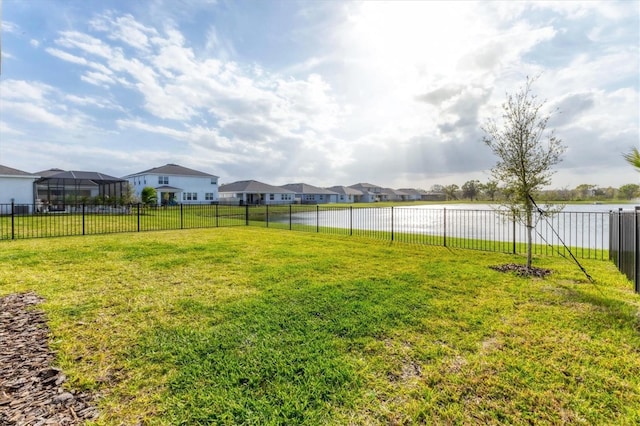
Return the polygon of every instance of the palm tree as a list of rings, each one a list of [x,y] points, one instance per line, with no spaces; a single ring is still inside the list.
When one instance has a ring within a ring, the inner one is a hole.
[[[640,170],[640,150],[637,148],[633,148],[631,152],[624,154],[623,155],[626,161],[636,168],[639,172]]]

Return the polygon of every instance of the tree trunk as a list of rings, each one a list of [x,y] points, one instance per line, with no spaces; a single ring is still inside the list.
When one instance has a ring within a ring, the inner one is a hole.
[[[527,262],[526,264],[527,268],[531,268],[532,262],[532,225],[533,221],[532,216],[532,210],[527,205],[526,216],[527,240]]]

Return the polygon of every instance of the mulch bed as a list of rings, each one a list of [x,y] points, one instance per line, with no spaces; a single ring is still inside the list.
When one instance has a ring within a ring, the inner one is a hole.
[[[13,294],[0,298],[0,425],[27,425],[31,426],[52,425],[79,425],[98,416],[98,410],[92,405],[93,399],[91,395],[63,388],[66,378],[61,371],[53,366],[55,356],[48,346],[49,332],[44,314],[33,307],[43,300],[33,293]]]
[[[488,266],[492,269],[502,272],[512,272],[519,276],[524,277],[532,277],[543,278],[553,272],[549,269],[534,267],[533,266],[529,268],[525,265],[517,264],[505,264],[503,265]]]

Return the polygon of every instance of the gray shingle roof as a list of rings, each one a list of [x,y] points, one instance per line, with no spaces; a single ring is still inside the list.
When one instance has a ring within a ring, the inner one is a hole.
[[[332,195],[336,195],[337,193],[330,190],[303,183],[295,183],[291,184],[282,185],[281,187],[292,191],[298,194],[311,194]]]
[[[239,181],[228,184],[222,185],[218,189],[219,192],[230,192],[239,193],[243,192],[248,193],[293,193],[295,192],[281,187],[274,186],[253,180],[247,180],[245,181]]]
[[[130,177],[141,175],[148,175],[150,174],[157,175],[189,176],[208,177],[219,178],[217,176],[203,172],[188,168],[175,164],[166,164],[166,165],[150,169],[140,172],[132,174],[125,176],[125,178]]]
[[[7,176],[12,176],[39,177],[39,175],[33,174],[23,171],[6,166],[2,165],[0,165],[0,175]]]
[[[350,185],[349,187],[360,190],[364,191],[368,191],[371,189],[375,189],[382,190],[383,188],[379,186],[367,183],[356,183],[358,184]],[[379,192],[377,191],[372,191],[375,192]]]
[[[357,189],[349,187],[341,186],[334,186],[327,189],[331,191],[342,195],[363,195],[363,192]]]

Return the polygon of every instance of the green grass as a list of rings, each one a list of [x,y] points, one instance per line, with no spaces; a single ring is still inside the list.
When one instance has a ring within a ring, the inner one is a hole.
[[[45,298],[44,308],[52,331],[51,342],[71,387],[99,391],[102,414],[97,424],[385,424],[637,424],[640,420],[640,296],[633,294],[631,284],[608,261],[584,261],[584,265],[597,282],[591,285],[575,265],[562,258],[536,257],[534,264],[555,271],[545,280],[521,278],[489,269],[496,264],[524,261],[521,257],[476,251],[395,243],[337,235],[294,233],[269,228],[237,227],[1,242],[0,273],[0,294],[32,290]]]

